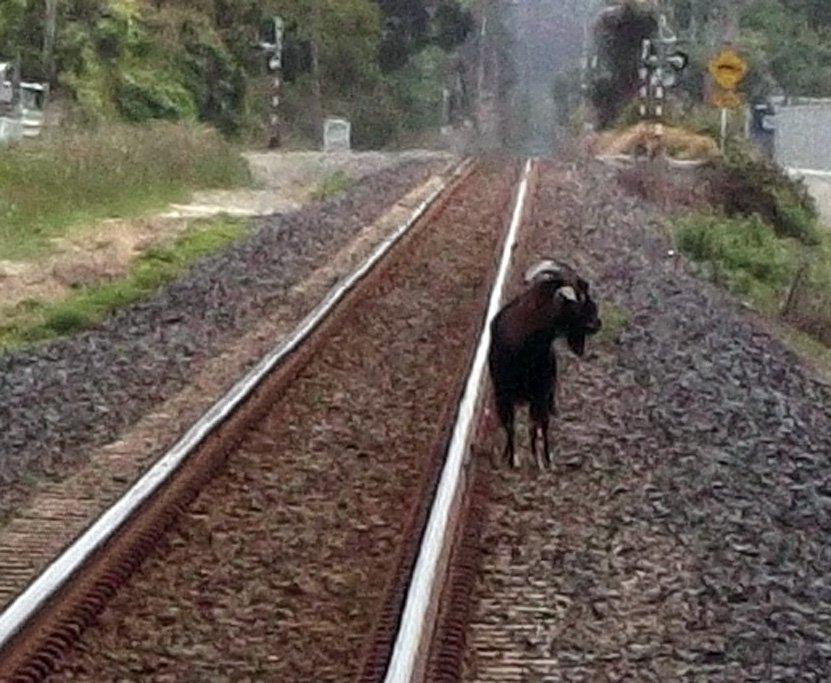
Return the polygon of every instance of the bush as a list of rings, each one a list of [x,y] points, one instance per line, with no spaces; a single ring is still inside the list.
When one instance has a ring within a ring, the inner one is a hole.
[[[706,175],[712,197],[713,203],[729,217],[759,215],[773,227],[777,235],[796,239],[807,245],[819,245],[818,214],[815,202],[802,181],[792,179],[774,163],[766,159],[755,157],[736,143],[732,143],[727,160],[712,165]]]
[[[184,119],[194,119],[197,112],[193,95],[182,85],[172,80],[159,79],[157,72],[139,71],[122,73],[116,92],[116,103],[122,118],[127,121],[138,123],[153,119],[179,120]]]
[[[346,191],[354,184],[354,179],[342,170],[339,170],[325,177],[310,194],[310,198],[314,201],[325,201]]]
[[[352,124],[352,141],[355,148],[360,149],[378,149],[398,142],[403,130],[402,113],[399,109],[389,88],[384,85],[379,85],[373,94],[362,98],[358,98],[350,109],[350,116]]]

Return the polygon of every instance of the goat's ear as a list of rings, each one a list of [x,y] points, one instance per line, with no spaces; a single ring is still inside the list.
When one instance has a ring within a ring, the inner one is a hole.
[[[577,294],[572,286],[565,286],[558,288],[557,292],[560,296],[569,301],[574,302],[578,302]]]

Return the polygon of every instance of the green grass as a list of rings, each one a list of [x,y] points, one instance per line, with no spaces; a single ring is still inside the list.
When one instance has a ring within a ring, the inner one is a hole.
[[[747,297],[766,310],[770,310],[789,285],[796,271],[797,261],[801,247],[795,240],[778,237],[773,228],[759,217],[729,219],[717,214],[704,214],[696,213],[677,218],[674,228],[674,240],[680,251],[702,266],[706,276],[717,283],[727,287],[736,294]]]
[[[245,160],[212,129],[190,125],[159,122],[146,125],[112,125],[91,131],[60,131],[38,140],[3,149],[0,155],[0,260],[20,260],[34,257],[49,247],[49,239],[63,235],[74,227],[102,218],[128,216],[164,207],[172,202],[183,201],[192,190],[223,188],[250,184],[250,176]]]
[[[325,201],[335,196],[344,192],[354,184],[354,179],[342,170],[338,170],[325,178],[315,189],[310,192],[310,198],[314,201]]]
[[[617,343],[621,335],[628,325],[629,315],[625,309],[615,304],[608,302],[601,302],[599,315],[602,321],[602,329],[598,332],[596,342],[603,347],[608,347]]]
[[[196,261],[220,250],[246,234],[246,224],[240,220],[224,218],[198,220],[180,237],[171,244],[151,249],[136,260],[125,277],[93,283],[80,288],[61,301],[47,302],[30,299],[0,312],[0,349],[8,349],[51,338],[69,335],[96,325],[116,309],[149,297],[162,286],[180,276]]]
[[[676,218],[673,228],[673,237],[677,248],[699,266],[701,274],[732,291],[769,316],[781,317],[784,305],[792,289],[794,296],[787,314],[787,322],[798,330],[831,348],[831,235],[819,235],[817,245],[807,245],[796,239],[777,235],[774,228],[759,217],[729,219],[717,214],[696,214]],[[807,275],[801,279],[796,277],[802,266],[807,268]]]

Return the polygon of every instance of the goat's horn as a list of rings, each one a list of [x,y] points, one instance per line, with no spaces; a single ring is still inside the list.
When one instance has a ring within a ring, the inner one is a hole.
[[[542,274],[556,275],[562,272],[561,266],[552,260],[544,260],[528,269],[525,274],[525,282],[529,283]]]
[[[578,299],[574,288],[570,286],[563,286],[565,287],[560,287],[557,291],[563,298],[569,301],[576,302],[578,301]]]

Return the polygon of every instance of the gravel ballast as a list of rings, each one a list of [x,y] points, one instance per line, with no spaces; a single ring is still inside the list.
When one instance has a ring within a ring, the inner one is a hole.
[[[831,555],[828,550],[831,517],[831,389],[725,293],[692,277],[674,255],[656,211],[620,191],[612,171],[596,166],[581,174],[556,166],[542,173],[535,204],[533,236],[527,259],[550,256],[571,262],[585,274],[598,301],[617,305],[627,320],[616,341],[593,341],[594,357],[582,362],[569,360],[562,387],[562,416],[552,427],[556,463],[553,472],[537,473],[527,459],[523,472],[492,471],[494,496],[482,541],[485,557],[475,596],[468,646],[466,681],[828,681],[831,677]],[[494,431],[490,447],[501,448],[504,436]]]
[[[61,469],[83,456],[84,450],[109,442],[149,410],[181,389],[200,365],[265,314],[279,306],[288,290],[410,189],[447,163],[411,161],[369,177],[345,194],[326,203],[316,203],[292,213],[254,219],[252,235],[226,251],[196,264],[185,277],[161,289],[152,299],[120,310],[97,328],[83,334],[0,355],[0,484],[14,484],[25,472]]]
[[[496,255],[506,232],[518,174],[517,165],[496,162],[474,171],[444,208],[402,243],[353,308],[335,313],[331,329],[288,386],[263,393],[268,413],[255,423],[215,477],[183,515],[156,551],[83,637],[79,650],[67,659],[54,681],[150,680],[159,681],[348,681],[354,677],[373,631],[411,519],[422,504],[424,487],[436,467],[447,416],[452,414],[478,334],[496,264]]]

